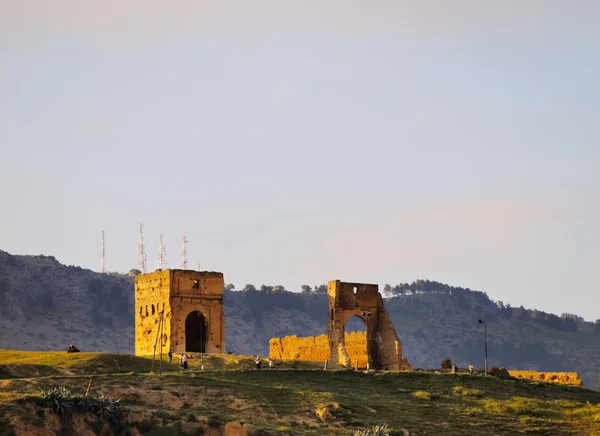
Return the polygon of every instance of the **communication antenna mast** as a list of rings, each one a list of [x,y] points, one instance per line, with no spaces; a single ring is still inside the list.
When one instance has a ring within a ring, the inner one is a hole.
[[[144,241],[143,234],[143,225],[144,224],[140,223],[139,242],[139,249],[138,268],[142,273],[146,273],[146,262],[147,258],[146,254]]]
[[[166,253],[166,249],[164,244],[163,243],[162,232],[160,235],[160,242],[158,258],[158,269],[162,269],[164,268],[162,267],[167,265]]]
[[[183,236],[182,249],[182,269],[185,270],[187,269],[187,240],[186,236]]]
[[[106,272],[105,263],[105,233],[106,232],[102,231],[102,240],[101,259],[101,272],[104,273]]]

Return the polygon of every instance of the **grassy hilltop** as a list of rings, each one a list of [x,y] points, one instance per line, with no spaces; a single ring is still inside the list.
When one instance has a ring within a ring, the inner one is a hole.
[[[150,375],[151,359],[118,354],[98,353],[33,352],[0,351],[0,435],[23,434],[91,434],[219,435],[243,426],[247,434],[264,435],[345,435],[386,423],[395,434],[491,435],[538,434],[600,435],[600,393],[577,387],[464,374],[440,374],[429,372],[383,372],[367,373],[334,369],[323,372],[321,364],[310,362],[278,362],[275,370],[254,370],[252,356],[219,355],[205,360],[205,371],[199,371],[199,360],[191,360],[190,370],[184,371],[177,366],[163,361],[163,375]],[[111,426],[93,415],[83,415],[79,412],[68,413],[63,420],[38,403],[40,390],[62,386],[77,394],[85,393],[91,378],[91,393],[120,398],[126,413],[126,421]]]
[[[482,317],[488,324],[489,365],[512,369],[578,372],[586,387],[595,388],[600,379],[600,322],[587,322],[572,314],[557,315],[508,305],[491,299],[486,293],[426,280],[418,280],[413,283],[382,287],[386,308],[403,345],[403,354],[415,369],[438,367],[442,359],[448,357],[462,366],[472,363],[479,368],[483,367],[483,329],[476,321]],[[0,250],[0,349],[51,350],[66,349],[71,342],[82,350],[134,353],[134,301],[133,277],[115,274],[101,274],[74,266],[65,266],[51,256],[14,256]],[[303,287],[303,292],[287,292],[279,286],[237,284],[237,288],[229,284],[224,294],[225,334],[226,349],[238,354],[267,354],[269,338],[289,335],[306,336],[327,333],[327,299],[324,285]]]

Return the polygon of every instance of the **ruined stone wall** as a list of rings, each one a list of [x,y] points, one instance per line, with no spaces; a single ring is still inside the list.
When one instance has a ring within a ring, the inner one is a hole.
[[[576,372],[543,372],[524,370],[525,371],[517,370],[508,370],[510,376],[517,378],[523,378],[538,381],[555,382],[553,383],[567,384],[579,386],[583,386],[583,381],[579,378],[579,374]]]
[[[345,332],[345,347],[351,361],[351,365],[353,368],[358,361],[358,368],[366,368],[368,359],[367,358],[367,341],[366,332]]]
[[[378,285],[372,284],[350,283],[333,280],[328,282],[328,310],[329,318],[328,325],[329,361],[338,363],[346,367],[352,367],[352,359],[345,343],[345,326],[347,321],[354,316],[361,318],[366,324],[366,348],[367,360],[370,368],[395,370],[410,369],[410,365],[402,356],[402,347],[394,327],[385,310],[383,300],[378,290]]]
[[[170,273],[167,269],[166,271],[158,271],[148,274],[141,274],[136,276],[135,285],[135,355],[146,355],[153,354],[157,336],[160,314],[164,309],[165,322],[170,315],[171,311],[169,298],[170,294]],[[163,330],[163,347],[165,354],[168,350],[168,345],[171,332],[169,323],[166,321]],[[157,352],[160,353],[160,351],[157,346]]]
[[[381,295],[379,295],[380,302],[379,303],[378,330],[380,339],[382,344],[379,348],[379,363],[382,368],[390,368],[404,370],[412,369],[406,358],[402,357],[402,346],[393,324],[384,308],[384,304]]]
[[[153,355],[159,326],[160,313],[164,310],[164,322],[162,340],[164,354],[170,350],[174,353],[186,352],[185,322],[188,315],[195,310],[201,312],[205,318],[207,335],[205,347],[207,353],[219,354],[224,352],[224,321],[222,300],[224,285],[223,273],[213,272],[200,272],[189,270],[158,270],[151,273],[137,275],[135,282],[135,355]],[[155,352],[160,353],[158,346]]]
[[[329,348],[327,335],[322,335],[318,336],[310,336],[300,338],[296,336],[289,336],[281,338],[271,338],[269,342],[270,347],[270,351],[269,355],[271,359],[280,360],[282,359],[324,362],[329,358]],[[360,368],[366,368],[367,361],[366,348],[366,332],[354,332],[345,334],[346,349],[352,362],[352,367],[357,360]]]

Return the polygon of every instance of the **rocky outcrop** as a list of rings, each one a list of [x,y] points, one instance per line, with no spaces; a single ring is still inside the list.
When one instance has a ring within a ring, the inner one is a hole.
[[[224,436],[253,436],[256,432],[256,426],[249,424],[243,424],[239,422],[229,422],[224,426],[223,433]]]

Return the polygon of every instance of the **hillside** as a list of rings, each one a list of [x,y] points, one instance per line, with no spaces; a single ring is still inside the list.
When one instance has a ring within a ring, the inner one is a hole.
[[[57,434],[149,435],[353,435],[357,432],[387,423],[393,435],[443,434],[448,435],[509,435],[518,434],[587,435],[600,433],[600,393],[577,387],[474,375],[427,372],[363,372],[311,369],[311,362],[281,362],[276,370],[252,370],[252,356],[212,356],[205,371],[198,371],[198,362],[191,360],[191,370],[183,371],[174,365],[163,362],[163,375],[150,375],[151,359],[103,353],[41,353],[0,352],[0,367],[9,372],[7,380],[0,373],[0,435],[24,434],[41,436]],[[61,419],[53,407],[69,399],[56,400],[49,404],[41,402],[40,390],[62,387],[81,397],[90,386],[91,399],[99,395],[119,399],[124,416],[111,424],[103,415],[82,412],[82,402],[74,402]],[[16,367],[23,374],[29,374],[28,378],[11,378]]]
[[[399,285],[387,291],[395,297],[386,299],[386,307],[402,341],[405,355],[415,368],[437,368],[443,358],[449,356],[465,368],[470,362],[479,367],[483,367],[483,331],[476,319],[483,318],[488,322],[489,366],[552,371],[579,371],[586,387],[595,387],[596,364],[600,361],[600,330],[597,325],[572,317],[560,317],[533,310],[506,307],[493,301],[485,293],[424,281],[418,281],[412,284]],[[71,342],[86,351],[133,352],[133,277],[101,274],[75,267],[62,265],[50,256],[13,256],[0,250],[0,327],[4,333],[0,336],[0,349],[49,350],[66,349]],[[327,309],[326,296],[319,291],[291,293],[264,286],[263,290],[225,291],[224,299],[226,320],[226,349],[239,354],[268,354],[268,338],[295,334],[301,336],[326,333]]]

